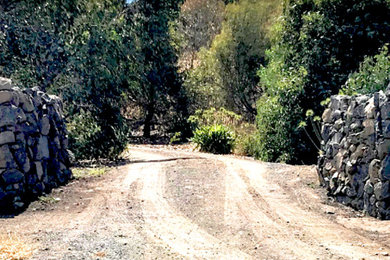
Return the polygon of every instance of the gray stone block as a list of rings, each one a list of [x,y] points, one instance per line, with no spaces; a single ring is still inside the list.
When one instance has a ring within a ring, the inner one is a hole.
[[[6,171],[1,174],[3,180],[6,185],[18,183],[22,181],[24,177],[24,174],[19,171],[15,169],[11,169]]]
[[[36,149],[35,155],[36,153],[35,159],[38,160],[42,160],[50,158],[49,147],[48,137],[46,136],[41,136],[39,139]]]
[[[13,101],[14,95],[12,91],[0,91],[0,105],[3,104],[7,103],[11,103],[12,99]]]
[[[15,162],[12,154],[7,144],[2,146],[0,146],[0,168],[5,168],[7,169],[12,168],[16,168],[17,166]]]
[[[390,197],[389,186],[389,182],[381,183],[383,182],[379,182],[374,185],[374,192],[376,199],[381,201],[382,200],[386,199]]]
[[[387,155],[389,154],[390,150],[390,139],[383,139],[379,141],[377,145],[378,157],[379,160],[383,160],[386,156]]]
[[[9,106],[1,106],[0,113],[0,127],[9,126],[13,126],[17,123],[18,109],[18,108],[12,105],[7,105]]]
[[[385,139],[386,138],[390,139],[390,120],[385,120],[383,121],[382,122],[382,135]]]
[[[384,159],[382,163],[382,167],[381,167],[379,176],[381,180],[390,180],[390,155],[387,155],[385,159]]]
[[[47,115],[44,115],[40,121],[40,126],[41,134],[44,135],[48,135],[50,130],[50,121]]]
[[[376,183],[379,178],[379,171],[381,166],[380,163],[381,163],[380,160],[375,159],[374,161],[373,159],[369,165],[369,172],[370,180],[372,183]]]
[[[11,80],[6,78],[0,77],[0,90],[11,90],[12,88],[12,82]]]
[[[384,103],[380,109],[382,119],[385,120],[386,120],[390,119],[390,101],[389,103],[385,102],[387,103]]]
[[[15,136],[14,132],[10,131],[6,131],[4,132],[0,132],[0,145],[15,143]]]
[[[20,95],[20,103],[22,104],[22,108],[26,113],[30,113],[34,111],[35,109],[35,108],[32,101],[31,97],[28,95],[23,93],[23,94]]]
[[[365,111],[366,118],[371,119],[375,119],[376,115],[377,106],[376,108],[375,104],[374,97],[369,100],[367,105],[366,106],[364,111]]]
[[[375,124],[376,121],[373,119],[368,119],[364,121],[363,122],[363,126],[364,128],[362,133],[362,137],[367,139],[368,138],[376,133]]]
[[[323,114],[322,117],[323,122],[326,123],[331,123],[332,119],[332,110],[330,109],[326,109]]]

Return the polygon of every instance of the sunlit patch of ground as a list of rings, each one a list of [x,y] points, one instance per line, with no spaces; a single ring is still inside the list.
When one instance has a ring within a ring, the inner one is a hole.
[[[0,260],[18,260],[25,259],[29,258],[32,254],[35,248],[34,245],[28,244],[14,236],[8,235],[10,236],[4,237],[0,237]]]

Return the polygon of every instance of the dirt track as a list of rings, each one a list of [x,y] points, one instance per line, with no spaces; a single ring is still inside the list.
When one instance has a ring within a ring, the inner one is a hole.
[[[55,191],[53,195],[61,198],[60,202],[43,207],[33,203],[26,212],[14,218],[0,219],[0,237],[14,237],[35,249],[31,259],[319,259],[386,259],[390,249],[390,223],[360,216],[357,212],[332,202],[326,198],[325,193],[318,185],[314,167],[300,167],[263,163],[227,156],[216,156],[197,153],[181,152],[141,147],[131,147],[130,163],[112,171],[103,177],[77,181]]]

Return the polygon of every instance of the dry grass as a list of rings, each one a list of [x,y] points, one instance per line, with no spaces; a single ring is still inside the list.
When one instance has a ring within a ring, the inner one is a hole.
[[[102,176],[106,173],[108,172],[109,168],[107,167],[77,167],[79,168],[74,168],[72,169],[73,175],[76,179],[83,179],[93,177],[98,177]]]
[[[28,259],[32,254],[34,250],[34,246],[26,243],[17,238],[10,236],[6,236],[8,237],[0,237],[0,260],[15,260]]]

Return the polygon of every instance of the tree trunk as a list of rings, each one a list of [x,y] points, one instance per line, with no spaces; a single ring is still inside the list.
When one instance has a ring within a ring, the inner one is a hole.
[[[147,108],[147,113],[144,124],[144,129],[143,136],[146,138],[150,138],[151,134],[152,118],[153,120],[154,112],[154,104],[149,104]]]

